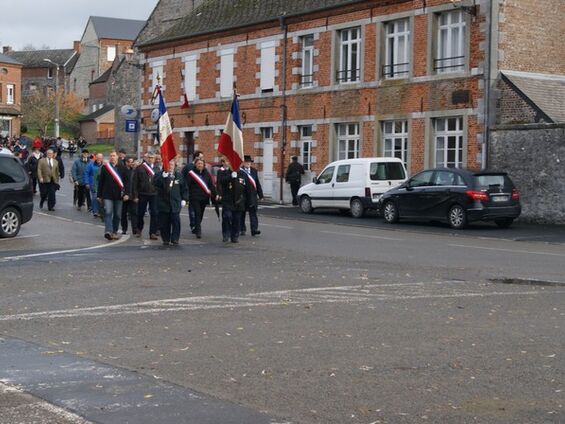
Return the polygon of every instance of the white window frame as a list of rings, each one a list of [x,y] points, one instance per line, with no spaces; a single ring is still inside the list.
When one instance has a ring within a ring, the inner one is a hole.
[[[234,78],[234,49],[228,49],[220,52],[220,97],[232,97],[234,89],[233,90]]]
[[[107,61],[111,61],[110,62],[114,61],[117,54],[117,46],[107,46]]]
[[[302,63],[301,66],[301,71],[300,88],[309,88],[313,87],[314,59],[314,34],[310,34],[301,37],[300,39],[301,49],[302,47],[301,56]]]
[[[408,168],[409,138],[408,129],[408,120],[391,120],[389,121],[383,121],[382,123],[383,157],[393,157],[401,159],[407,170]]]
[[[466,62],[466,50],[467,28],[464,11],[460,10],[444,12],[437,15],[437,42],[436,57],[434,61],[434,69],[438,74],[445,73],[460,72],[465,70]],[[445,23],[442,22],[445,16]]]
[[[463,167],[464,147],[464,127],[463,116],[454,117],[438,118],[434,119],[434,134],[433,138],[434,144],[434,167],[459,168]],[[454,161],[448,161],[450,151],[455,151]],[[455,129],[449,129],[449,123],[455,121]]]
[[[152,67],[152,84],[153,86],[151,87],[152,93],[157,83],[157,75],[160,79],[159,83],[162,89],[160,90],[164,91],[164,83],[163,72],[164,66],[162,65],[159,65]]]
[[[359,158],[361,152],[360,127],[360,123],[353,123],[344,123],[336,124],[337,140],[337,160]]]
[[[406,18],[389,22],[385,24],[385,57],[383,69],[383,77],[387,79],[407,78],[409,75],[411,62],[410,57],[410,45],[411,41],[410,30],[410,19]],[[399,29],[402,23],[405,26],[403,32]]]
[[[185,59],[184,80],[184,90],[187,97],[190,102],[196,100],[197,73],[197,56],[191,56]]]
[[[336,80],[338,84],[356,83],[361,80],[361,68],[362,46],[362,31],[361,27],[354,27],[338,31],[338,43],[339,49],[338,53],[339,59],[339,65],[336,74]],[[353,51],[356,50],[356,55],[354,59]]]
[[[261,43],[260,73],[260,87],[263,92],[269,92],[274,91],[275,85],[275,79],[276,45],[274,41],[270,41]]]
[[[8,104],[13,105],[15,102],[15,85],[13,84],[7,84],[6,87],[6,104]]]
[[[313,129],[312,125],[305,125],[299,127],[300,140],[300,154],[303,167],[306,170],[311,170],[312,160],[312,152],[313,138],[312,140]],[[305,135],[305,132],[309,132],[310,135]],[[304,131],[308,129],[310,131]]]
[[[263,141],[269,140],[269,141],[273,140],[273,137],[274,131],[273,127],[262,127],[260,128],[262,140]]]

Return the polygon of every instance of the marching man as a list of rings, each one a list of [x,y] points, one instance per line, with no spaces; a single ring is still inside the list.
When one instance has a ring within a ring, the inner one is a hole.
[[[206,206],[211,202],[209,200],[216,201],[216,189],[210,175],[206,170],[204,160],[198,158],[194,163],[194,169],[191,170],[184,176],[187,182],[189,193],[189,201],[193,206],[195,214],[195,223],[194,233],[200,240],[202,232],[201,224]]]
[[[257,215],[258,199],[263,199],[263,193],[261,185],[259,181],[257,170],[251,166],[253,160],[250,155],[245,155],[241,170],[242,170],[247,180],[246,201],[246,207],[241,217],[240,234],[242,235],[246,235],[246,226],[245,221],[247,211],[249,213],[251,234],[253,236],[259,235],[261,233],[258,227],[258,219]]]
[[[119,238],[118,233],[122,213],[122,201],[127,201],[130,195],[125,191],[129,184],[127,184],[127,175],[123,173],[123,168],[118,166],[118,153],[114,151],[110,153],[109,162],[105,163],[100,169],[97,194],[100,202],[104,204],[105,212],[104,220],[105,222],[105,232],[104,237],[109,240],[116,240]]]

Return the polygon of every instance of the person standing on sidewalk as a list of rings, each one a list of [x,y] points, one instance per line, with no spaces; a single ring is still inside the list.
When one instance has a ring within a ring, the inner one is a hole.
[[[103,165],[100,171],[97,194],[100,202],[104,204],[105,216],[104,215],[105,227],[105,232],[104,237],[109,240],[115,240],[119,239],[118,232],[121,218],[122,202],[129,200],[129,192],[127,192],[129,184],[126,174],[122,172],[122,168],[118,166],[118,153],[114,151],[110,153],[110,158],[109,162]]]
[[[189,192],[189,201],[193,206],[195,213],[195,226],[194,233],[200,240],[202,232],[201,226],[206,206],[210,203],[210,199],[216,202],[216,190],[210,175],[206,170],[204,160],[198,159],[194,162],[195,168],[189,171],[187,175],[183,175],[186,179],[187,185]]]
[[[59,188],[60,174],[58,161],[54,158],[54,152],[52,149],[48,149],[46,153],[46,157],[39,160],[38,165],[38,178],[41,196],[40,199],[40,209],[42,208],[46,200],[47,202],[49,211],[53,211],[56,203],[56,192]]]
[[[286,172],[286,182],[290,184],[291,191],[292,195],[292,204],[296,206],[298,203],[297,195],[301,185],[301,181],[302,177],[305,173],[304,168],[298,161],[298,156],[292,156],[292,161],[289,165]]]
[[[128,228],[128,219],[130,222],[133,235],[136,236],[138,229],[138,204],[134,200],[132,196],[128,200],[123,202],[122,209],[121,226],[123,235],[127,234]],[[127,176],[127,193],[133,193],[133,187],[134,175],[136,167],[136,163],[134,157],[127,157],[125,164],[125,172]]]
[[[174,246],[178,245],[181,231],[180,211],[186,205],[188,198],[188,191],[186,181],[183,177],[180,171],[176,170],[176,161],[172,159],[169,163],[169,172],[159,172],[155,177],[154,182],[157,192],[160,232],[163,244],[166,245],[172,244]]]
[[[71,171],[71,175],[73,183],[77,191],[77,210],[80,211],[86,200],[87,206],[90,210],[90,194],[87,189],[86,176],[86,169],[89,163],[89,151],[86,149],[81,152],[81,157],[76,160],[73,164]]]
[[[262,188],[258,176],[257,170],[251,166],[253,160],[250,155],[245,155],[241,170],[243,171],[246,178],[246,207],[241,217],[240,231],[240,235],[246,235],[246,226],[245,222],[247,213],[249,213],[251,234],[253,237],[262,233],[258,228],[258,219],[257,215],[258,203],[258,199],[264,199]]]
[[[157,231],[158,233],[158,215],[156,191],[153,181],[157,170],[155,166],[155,155],[151,152],[144,161],[136,169],[134,173],[133,192],[133,199],[138,205],[138,224],[136,237],[140,237],[144,227],[144,214],[149,206],[150,219],[149,234],[151,240],[158,240]]]

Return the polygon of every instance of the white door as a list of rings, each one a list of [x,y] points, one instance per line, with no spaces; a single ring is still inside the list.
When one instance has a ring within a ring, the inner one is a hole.
[[[313,207],[333,207],[333,188],[335,184],[334,180],[334,176],[335,166],[331,166],[324,169],[318,178],[316,183],[311,190],[310,195]]]
[[[262,184],[263,192],[265,197],[272,197],[273,193],[273,162],[274,144],[272,134],[272,128],[262,128],[263,142],[263,169]]]

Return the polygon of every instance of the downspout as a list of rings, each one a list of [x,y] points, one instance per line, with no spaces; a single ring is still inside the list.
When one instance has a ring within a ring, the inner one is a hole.
[[[492,69],[492,56],[493,40],[492,42],[493,34],[494,10],[494,4],[496,0],[490,0],[489,5],[490,5],[489,14],[488,30],[487,57],[487,68],[485,74],[485,117],[484,139],[482,153],[482,169],[487,169],[488,165],[488,159],[490,136],[490,130],[491,120],[490,116],[491,106],[491,91]]]
[[[280,151],[280,188],[279,186],[280,194],[280,204],[283,204],[284,174],[284,164],[286,145],[286,123],[287,119],[286,100],[286,96],[287,52],[287,47],[288,27],[284,20],[284,15],[280,15],[279,20],[281,30],[284,30],[282,64],[282,91],[280,111],[281,119],[281,135],[280,140],[281,144]]]

